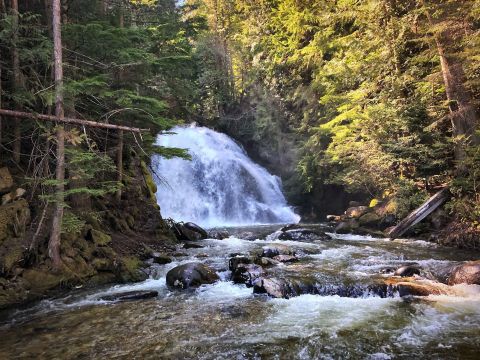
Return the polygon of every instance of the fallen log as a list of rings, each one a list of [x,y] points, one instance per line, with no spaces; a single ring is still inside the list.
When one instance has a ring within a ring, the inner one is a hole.
[[[102,128],[106,129],[119,130],[136,133],[140,133],[148,131],[148,129],[143,129],[132,127],[99,122],[74,118],[63,117],[61,118],[51,115],[47,115],[8,110],[4,109],[0,109],[0,115],[3,115],[15,118],[25,118],[35,120],[39,120],[57,122],[80,125],[91,127]]]
[[[397,238],[401,236],[412,227],[417,224],[424,219],[439,207],[445,203],[449,199],[450,193],[448,187],[438,192],[424,203],[418,208],[412,212],[404,219],[391,230],[388,235],[392,240]]]

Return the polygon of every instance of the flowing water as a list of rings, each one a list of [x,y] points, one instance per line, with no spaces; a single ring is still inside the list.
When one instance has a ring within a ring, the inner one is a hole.
[[[412,262],[418,263],[426,272],[461,261],[478,258],[478,254],[445,248],[421,241],[377,239],[347,235],[331,238],[323,234],[327,229],[322,226],[314,227],[320,234],[297,240],[278,240],[275,231],[278,227],[258,226],[249,228],[229,229],[231,236],[223,240],[203,239],[201,249],[178,250],[184,253],[168,265],[151,265],[151,279],[141,283],[122,285],[91,291],[80,291],[63,298],[44,300],[29,308],[3,313],[0,329],[0,358],[5,359],[234,359],[404,359],[421,358],[444,359],[477,359],[480,352],[480,285],[459,285],[449,288],[449,295],[401,298],[397,293],[381,294],[370,291],[368,286],[388,276],[380,270]],[[253,294],[252,288],[231,283],[228,262],[230,253],[252,254],[271,243],[282,243],[295,250],[300,259],[297,263],[273,266],[268,272],[285,279],[313,279],[318,289],[333,288],[332,293],[316,291],[287,299],[273,299],[265,295]],[[171,291],[166,287],[165,274],[170,268],[192,261],[201,261],[214,267],[222,281],[190,291]],[[111,302],[99,300],[102,295],[139,289],[156,289],[159,293],[158,298],[128,302]],[[337,291],[342,285],[358,291],[344,293]]]
[[[159,135],[156,145],[188,149],[191,156],[191,161],[178,158],[170,159],[155,157],[152,162],[156,173],[168,182],[167,185],[157,179],[158,183],[157,199],[165,218],[172,218],[178,221],[191,221],[205,227],[252,224],[297,223],[300,219],[287,204],[282,192],[280,179],[276,176],[269,174],[267,170],[252,161],[241,147],[232,139],[226,135],[207,128],[192,125],[188,127],[175,127],[170,135]]]

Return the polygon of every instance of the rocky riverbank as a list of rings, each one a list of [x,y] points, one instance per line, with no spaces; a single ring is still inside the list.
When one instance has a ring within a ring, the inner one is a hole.
[[[122,198],[118,202],[111,194],[95,199],[88,199],[88,206],[66,210],[67,218],[74,219],[71,224],[67,223],[62,234],[61,245],[62,268],[54,271],[47,253],[48,232],[50,208],[44,209],[33,200],[32,192],[36,190],[31,188],[22,174],[6,167],[0,168],[0,194],[2,201],[0,208],[0,308],[23,304],[50,295],[84,287],[94,287],[102,284],[141,281],[148,278],[145,260],[152,258],[158,252],[172,251],[177,240],[161,217],[155,196],[155,184],[145,164],[139,161],[132,161],[126,171]],[[67,217],[72,213],[76,217]]]

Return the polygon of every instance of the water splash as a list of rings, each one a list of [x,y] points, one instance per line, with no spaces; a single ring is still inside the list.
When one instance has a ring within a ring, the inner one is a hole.
[[[300,218],[287,204],[281,189],[281,182],[279,178],[271,174],[265,169],[252,161],[238,144],[228,136],[203,127],[189,126],[191,127],[175,127],[172,131],[176,134],[170,135],[160,135],[157,140],[158,145],[168,147],[187,148],[192,157],[191,161],[180,159],[167,159],[156,157],[152,160],[157,173],[168,181],[169,187],[158,184],[157,199],[164,217],[170,217],[178,221],[192,221],[206,227],[282,223],[297,223]]]

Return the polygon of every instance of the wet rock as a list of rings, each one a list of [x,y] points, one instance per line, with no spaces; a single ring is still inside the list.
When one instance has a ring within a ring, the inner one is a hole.
[[[350,220],[343,221],[338,224],[335,229],[335,233],[342,234],[346,234],[351,233],[357,229],[359,228],[359,226],[358,222],[354,219],[348,219]]]
[[[189,255],[186,253],[180,252],[176,252],[172,254],[172,256],[177,257],[185,257]]]
[[[7,167],[3,167],[1,168],[0,169],[0,194],[2,194],[10,191],[10,190],[13,185],[13,179]]]
[[[295,229],[299,229],[301,227],[297,224],[289,224],[285,226],[280,229],[281,232],[285,232],[286,231]]]
[[[265,257],[258,257],[257,259],[256,257],[255,263],[262,266],[274,266],[279,264],[279,262],[278,261],[271,258]]]
[[[290,255],[295,256],[295,252],[287,246],[286,245],[278,244],[271,244],[273,245],[269,245],[262,248],[262,252],[261,257],[264,257],[273,258],[278,255]]]
[[[285,285],[283,281],[277,279],[271,278],[259,278],[254,282],[253,289],[254,294],[266,294],[272,297],[277,298],[285,298],[286,296]]]
[[[235,283],[240,283],[245,284],[248,286],[253,286],[255,280],[262,276],[264,274],[264,270],[261,266],[254,264],[246,264],[240,263],[235,269],[232,273],[232,281]]]
[[[161,265],[171,263],[172,261],[171,257],[165,254],[159,253],[153,253],[152,256],[153,262]]]
[[[196,255],[195,256],[195,257],[200,259],[207,258],[210,256],[206,253],[201,253]]]
[[[403,282],[396,285],[396,286],[401,297],[408,296],[420,296],[439,295],[446,294],[448,293],[439,287],[433,285],[411,282]]]
[[[184,224],[184,227],[191,231],[196,233],[200,235],[201,237],[201,239],[205,239],[208,237],[208,233],[202,228],[198,225],[194,223],[190,222],[188,222]]]
[[[208,238],[213,239],[222,240],[228,238],[230,235],[228,231],[224,230],[213,230],[208,233]]]
[[[193,242],[186,242],[183,244],[183,248],[186,249],[200,249],[205,247],[201,245]]]
[[[277,261],[281,263],[289,263],[298,261],[298,259],[296,256],[288,255],[278,255],[274,257],[273,256],[273,260]]]
[[[185,289],[198,287],[204,284],[212,284],[220,279],[214,270],[205,264],[193,262],[178,266],[172,269],[167,273],[166,278],[167,286],[171,289]]]
[[[299,228],[297,229],[293,229],[285,231],[282,232],[278,237],[279,240],[294,240],[298,241],[305,240],[309,240],[320,237],[319,236],[319,235],[316,231],[308,229]]]
[[[407,277],[411,277],[415,275],[420,275],[420,271],[421,271],[420,267],[415,265],[404,265],[406,266],[402,266],[399,268],[394,272],[394,276]]]
[[[144,290],[146,291],[133,291],[107,295],[100,297],[100,300],[109,301],[127,301],[138,300],[156,297],[158,296],[158,292],[156,291],[148,291]]]
[[[463,284],[475,284],[480,285],[480,260],[475,261],[467,262],[458,266],[453,269],[453,271],[449,277],[448,282],[449,285]]]
[[[243,256],[234,256],[236,257],[232,257],[229,261],[229,271],[230,269],[233,273],[235,271],[240,264],[251,264],[252,262],[250,258]]]
[[[353,218],[359,218],[363,215],[367,213],[372,211],[374,209],[372,209],[367,206],[358,206],[356,207],[350,207],[345,211],[345,215],[348,217]]]

